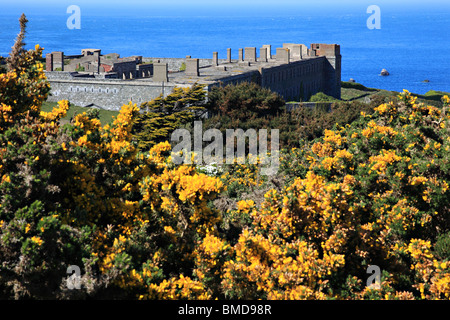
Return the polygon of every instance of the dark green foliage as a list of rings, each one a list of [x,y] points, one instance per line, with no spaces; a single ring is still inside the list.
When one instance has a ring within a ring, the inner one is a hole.
[[[4,57],[0,56],[0,74],[2,73],[6,73],[7,71],[5,59]]]
[[[285,103],[283,99],[277,94],[265,88],[261,88],[257,83],[252,83],[244,82],[236,85],[227,85],[223,87],[214,87],[208,95],[208,103],[207,108],[212,112],[221,116],[227,116],[231,118],[243,120],[253,116],[262,117],[269,115],[275,115],[280,111],[281,111]]]
[[[383,96],[374,96],[370,104],[357,101],[346,102],[340,101],[322,94],[315,95],[313,99],[333,102],[329,111],[329,103],[324,106],[319,104],[313,108],[305,108],[301,107],[286,113],[284,100],[277,94],[254,83],[245,83],[234,85],[229,85],[222,87],[214,87],[208,94],[208,102],[204,105],[204,92],[200,86],[194,86],[190,91],[178,89],[165,98],[160,97],[141,105],[141,110],[146,111],[138,119],[135,125],[133,134],[138,141],[138,147],[142,150],[147,150],[152,146],[160,142],[169,141],[171,133],[176,129],[181,127],[192,128],[192,124],[203,107],[208,110],[212,117],[203,120],[203,130],[214,128],[221,130],[225,137],[225,130],[239,128],[244,130],[253,129],[268,129],[270,141],[270,129],[279,129],[280,148],[302,147],[301,140],[310,141],[322,136],[325,129],[332,129],[335,124],[344,125],[350,123],[359,117],[362,112],[371,113],[374,107],[386,102],[387,98]]]
[[[319,92],[312,96],[311,97],[309,101],[312,102],[330,102],[337,101],[339,100],[331,96],[329,96],[322,92]]]
[[[35,133],[42,129],[39,123],[30,117],[27,117],[0,135],[0,146],[7,146],[2,154],[3,172],[7,172],[9,179],[0,183],[0,220],[4,221],[2,231],[0,257],[0,286],[14,287],[16,298],[53,298],[66,275],[67,266],[71,264],[83,266],[83,259],[89,257],[89,246],[84,240],[90,232],[89,228],[76,230],[63,223],[61,209],[66,193],[63,180],[72,173],[65,169],[63,163],[54,160],[64,158],[60,142],[68,143],[67,138],[54,131],[52,136],[37,138]]]
[[[412,94],[422,100],[426,100],[428,104],[430,104],[436,106],[441,106],[441,101],[443,96],[448,95],[450,94],[450,93],[439,91],[431,90],[429,91],[423,95],[416,94]]]
[[[449,260],[450,258],[450,232],[448,232],[440,235],[439,235],[435,244],[434,249],[439,258],[443,260]]]
[[[304,147],[302,140],[310,141],[322,136],[325,129],[332,129],[336,124],[343,125],[350,123],[359,117],[361,112],[372,113],[374,104],[370,104],[354,101],[352,102],[345,102],[333,103],[330,110],[324,108],[319,105],[313,108],[300,107],[289,112],[280,110],[277,114],[271,115],[259,116],[257,112],[251,112],[247,111],[247,117],[242,118],[225,115],[218,115],[204,121],[204,130],[211,128],[216,128],[220,130],[224,133],[227,128],[240,128],[244,130],[251,129],[268,129],[270,140],[270,129],[279,129],[280,148]]]
[[[146,102],[141,105],[141,110],[145,112],[140,114],[135,123],[133,129],[133,134],[138,142],[138,148],[141,150],[148,150],[153,146],[158,143],[166,141],[170,141],[170,135],[176,129],[184,125],[191,123],[201,115],[204,111],[203,106],[205,102],[205,92],[203,86],[197,84],[189,88],[175,88],[172,93],[165,98],[161,96],[149,102]]]

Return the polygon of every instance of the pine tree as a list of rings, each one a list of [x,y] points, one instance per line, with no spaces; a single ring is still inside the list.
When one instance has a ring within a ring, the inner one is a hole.
[[[191,123],[202,115],[207,110],[202,106],[205,104],[206,96],[203,85],[196,84],[191,87],[183,88],[176,87],[171,94],[166,97],[161,96],[141,105],[141,110],[147,110],[139,116],[134,125],[133,133],[138,143],[138,148],[142,150],[147,150],[158,143],[170,140],[170,136],[173,131],[181,126]]]

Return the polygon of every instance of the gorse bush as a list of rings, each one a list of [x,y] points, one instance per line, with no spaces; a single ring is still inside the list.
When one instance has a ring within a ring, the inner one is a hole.
[[[131,132],[134,120],[138,117],[138,109],[134,104],[125,105],[111,125],[102,126],[94,113],[77,114],[70,124],[60,125],[59,119],[64,116],[69,106],[67,101],[61,101],[52,112],[40,112],[40,106],[50,89],[41,66],[37,61],[43,49],[36,47],[35,51],[18,51],[15,65],[19,67],[0,75],[0,99],[3,122],[0,127],[0,200],[0,295],[4,298],[134,297],[139,293],[149,297],[194,297],[193,288],[202,285],[196,280],[191,280],[194,251],[198,242],[211,232],[219,214],[207,206],[207,201],[224,188],[220,180],[196,173],[194,167],[174,167],[167,158],[170,145],[164,142],[144,154],[138,151]],[[69,265],[79,265],[83,274],[81,290],[69,290],[66,284],[66,271]],[[204,290],[198,289],[198,296],[209,296]],[[170,291],[188,287],[177,293]],[[26,62],[30,67],[20,69]],[[19,100],[24,94],[28,99]]]
[[[337,101],[339,100],[333,97],[327,95],[322,92],[318,92],[309,99],[310,102],[330,102]]]
[[[434,246],[434,249],[436,254],[440,259],[445,260],[450,260],[450,232],[448,232],[439,235]]]
[[[236,85],[231,84],[223,87],[213,87],[211,91],[208,95],[208,103],[206,107],[213,113],[239,120],[245,119],[254,115],[261,117],[267,115],[274,115],[281,110],[284,105],[284,100],[277,94],[265,88],[261,87],[255,83],[244,82]]]
[[[42,298],[204,299],[450,299],[450,271],[448,257],[450,164],[447,157],[450,147],[450,99],[444,95],[442,109],[422,104],[406,90],[394,102],[382,103],[370,113],[363,113],[351,123],[342,123],[324,131],[324,136],[312,141],[301,140],[302,146],[281,153],[279,176],[261,180],[257,165],[248,164],[226,167],[213,175],[193,165],[175,165],[171,160],[169,142],[156,143],[144,151],[139,149],[132,127],[141,120],[138,107],[132,104],[124,105],[112,124],[101,126],[96,114],[80,113],[69,124],[61,125],[59,121],[69,107],[68,101],[62,101],[50,112],[40,112],[40,106],[50,88],[38,61],[42,48],[29,51],[17,50],[14,66],[28,66],[24,69],[9,66],[7,72],[0,75],[0,178],[0,296],[5,299]],[[382,271],[381,289],[366,286],[368,265],[378,265]],[[77,265],[81,270],[81,289],[71,289],[67,285],[67,267]],[[220,202],[229,201],[235,205],[219,209]],[[254,196],[259,188],[267,188],[261,198]]]

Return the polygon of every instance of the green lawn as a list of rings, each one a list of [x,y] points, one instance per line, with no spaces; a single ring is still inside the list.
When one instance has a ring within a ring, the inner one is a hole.
[[[430,100],[437,101],[441,101],[441,100],[444,95],[446,95],[450,96],[450,93],[446,92],[430,90],[431,91],[429,91],[423,95],[414,95],[416,96],[420,99]]]
[[[100,121],[103,126],[113,121],[113,117],[117,116],[118,112],[119,111],[112,111],[100,109],[99,112],[99,117]],[[69,121],[75,114],[79,114],[85,112],[91,108],[89,108],[77,106],[71,104],[68,111],[66,115],[63,119]],[[41,110],[46,112],[50,112],[57,104],[56,102],[49,102],[47,101],[42,104]]]
[[[367,98],[370,98],[375,95],[392,96],[398,95],[398,93],[390,91],[372,88],[368,88],[358,83],[342,82],[341,87],[341,100],[346,101],[352,101],[356,100],[359,101],[363,101]]]
[[[351,101],[355,100],[359,101],[363,101],[367,98],[372,98],[370,97],[376,96],[393,97],[398,95],[400,93],[393,91],[382,90],[380,89],[368,88],[360,84],[356,83],[346,82],[342,82],[341,93],[341,100],[346,101]],[[418,101],[431,105],[438,106],[442,106],[441,99],[444,95],[450,95],[450,93],[435,91],[432,90],[423,95],[416,94],[412,93],[412,95],[418,97]]]

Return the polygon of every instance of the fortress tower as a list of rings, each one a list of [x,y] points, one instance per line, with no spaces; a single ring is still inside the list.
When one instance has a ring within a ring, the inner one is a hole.
[[[341,63],[342,57],[340,53],[340,45],[334,44],[311,44],[310,52],[315,52],[315,56],[325,56],[328,62],[323,68],[325,82],[323,88],[323,92],[328,95],[332,96],[339,99],[341,98]]]

